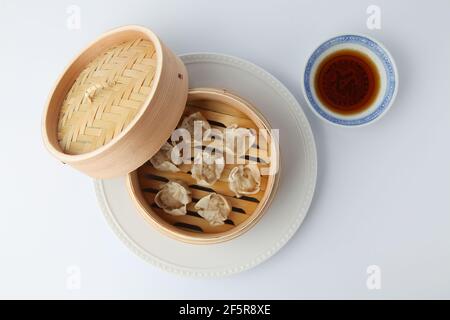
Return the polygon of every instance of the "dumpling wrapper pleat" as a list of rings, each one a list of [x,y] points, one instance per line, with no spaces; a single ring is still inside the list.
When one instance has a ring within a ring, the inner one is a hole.
[[[162,209],[167,213],[174,216],[186,215],[187,211],[187,206],[192,200],[188,187],[181,182],[170,181],[164,185],[155,197],[155,201],[156,205]]]
[[[150,159],[150,163],[157,169],[163,171],[177,172],[181,170],[173,163],[171,159],[171,155],[173,148],[173,146],[166,142],[156,154]]]
[[[215,193],[211,193],[198,201],[195,206],[199,215],[209,222],[210,225],[214,226],[223,225],[225,220],[227,220],[229,214],[231,210],[231,207],[227,200],[221,195]]]
[[[196,122],[200,124],[200,126],[203,130],[207,130],[211,128],[209,123],[205,117],[199,112],[196,112],[184,118],[178,128],[181,128],[187,130],[191,136],[191,141],[195,140],[196,135],[195,137],[194,131]],[[200,141],[204,140],[203,139],[203,132],[202,131],[200,137],[201,137]]]
[[[212,186],[215,182],[219,180],[223,171],[225,166],[225,162],[223,156],[213,155],[207,152],[198,153],[196,157],[192,166],[191,171],[192,176],[196,181],[198,185],[208,187]]]
[[[257,194],[260,190],[261,175],[258,166],[253,164],[249,164],[244,166],[242,165],[235,167],[230,171],[229,178],[229,186],[230,190],[234,192],[239,199],[242,195]]]

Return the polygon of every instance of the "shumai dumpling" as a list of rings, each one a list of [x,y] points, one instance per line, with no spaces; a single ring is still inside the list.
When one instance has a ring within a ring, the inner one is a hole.
[[[232,124],[226,128],[226,151],[233,154],[238,154],[239,156],[243,155],[255,144],[256,140],[256,135],[254,130],[246,128],[240,127],[236,124]],[[244,148],[243,150],[239,149],[242,144]]]
[[[171,153],[173,149],[173,146],[166,142],[161,148],[150,160],[151,164],[157,169],[163,171],[177,172],[181,170],[171,161]]]
[[[197,154],[194,160],[194,164],[192,165],[191,172],[192,176],[196,181],[198,185],[208,187],[212,186],[217,180],[219,180],[224,169],[225,163],[223,156],[221,155],[212,154],[207,152],[203,152]]]
[[[202,198],[196,203],[195,208],[200,216],[209,222],[210,225],[215,226],[222,225],[227,218],[231,210],[231,207],[227,200],[222,196],[216,193],[212,193]]]
[[[196,112],[188,116],[183,119],[179,128],[181,128],[185,129],[189,132],[191,136],[191,140],[195,140],[194,130],[195,126],[195,122],[201,122],[201,128],[206,131],[207,130],[211,128],[206,118],[199,112]],[[201,132],[201,140],[203,140],[203,132]]]
[[[249,164],[244,166],[242,165],[234,167],[230,172],[229,177],[229,187],[231,191],[233,191],[238,198],[243,195],[250,194],[255,194],[259,192],[260,188],[261,175],[258,166],[253,164]]]
[[[182,182],[175,181],[171,181],[166,183],[157,194],[155,198],[155,203],[168,214],[176,216],[185,215],[187,212],[186,206],[192,201],[190,194],[191,193],[187,186]]]

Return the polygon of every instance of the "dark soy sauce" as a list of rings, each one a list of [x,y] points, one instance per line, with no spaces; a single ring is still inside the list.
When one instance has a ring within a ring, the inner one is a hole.
[[[370,107],[378,95],[380,84],[380,76],[377,68],[374,62],[365,54],[355,50],[345,49],[336,52],[325,58],[320,64],[314,80],[315,90],[320,100],[325,107],[336,113],[346,115],[350,115],[359,113]]]

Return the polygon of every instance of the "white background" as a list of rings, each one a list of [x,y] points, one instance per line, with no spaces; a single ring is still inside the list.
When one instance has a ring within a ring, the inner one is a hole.
[[[0,138],[2,153],[0,160],[0,298],[377,298],[450,298],[450,1],[189,1],[10,1],[0,0]],[[126,248],[108,227],[97,204],[91,180],[54,159],[46,152],[41,141],[41,116],[47,96],[59,74],[72,57],[89,42],[105,31],[126,24],[141,24],[151,28],[177,53],[208,51],[230,54],[252,61],[278,77],[297,97],[311,123],[317,143],[319,164],[318,183],[314,200],[307,219],[292,240],[274,257],[252,270],[225,279],[188,279],[163,272],[145,263]],[[399,92],[394,106],[382,120],[368,127],[353,129],[335,127],[322,122],[307,109],[299,84],[306,58],[320,42],[336,34],[345,32],[364,33],[383,41],[396,61],[400,78]],[[382,290],[368,290],[366,267],[374,264],[380,266],[382,273]],[[68,15],[65,10],[71,3],[81,7],[81,30],[69,30],[66,26]],[[368,30],[366,9],[372,3],[381,7],[381,30]],[[81,289],[72,291],[67,286],[67,268],[74,265],[81,270]]]

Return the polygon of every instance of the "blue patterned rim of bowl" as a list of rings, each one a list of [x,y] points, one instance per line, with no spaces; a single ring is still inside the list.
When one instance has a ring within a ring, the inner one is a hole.
[[[390,107],[395,97],[398,84],[398,78],[394,61],[385,48],[380,44],[364,36],[354,35],[342,35],[330,39],[322,44],[316,49],[308,60],[305,70],[303,81],[304,81],[304,92],[308,102],[313,109],[317,113],[325,119],[335,124],[346,126],[357,126],[366,124],[376,119],[385,111]],[[361,118],[349,119],[338,118],[324,111],[320,103],[317,102],[312,93],[310,80],[311,78],[311,71],[319,56],[330,48],[340,44],[354,44],[361,45],[373,52],[381,61],[385,69],[387,82],[384,97],[374,111],[367,115]]]

